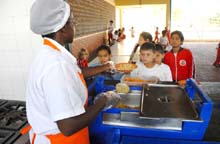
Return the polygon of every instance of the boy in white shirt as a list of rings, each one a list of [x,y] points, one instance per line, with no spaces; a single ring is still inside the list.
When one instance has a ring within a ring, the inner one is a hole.
[[[164,55],[164,51],[161,45],[157,44],[156,46],[155,53],[155,60],[154,58],[155,63],[159,65],[161,69],[161,73],[163,74],[163,81],[173,81],[172,78],[172,74],[169,66],[163,63],[162,63],[165,53]]]
[[[133,77],[137,77],[146,80],[151,80],[156,78],[157,79],[161,81],[167,81],[164,78],[161,67],[157,64],[154,62],[155,56],[155,45],[153,43],[149,42],[142,44],[140,48],[140,62],[138,62],[136,63],[138,67],[132,71],[130,75]]]

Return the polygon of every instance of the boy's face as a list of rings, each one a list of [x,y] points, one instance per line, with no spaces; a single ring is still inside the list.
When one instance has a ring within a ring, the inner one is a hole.
[[[164,54],[159,53],[161,52],[156,51],[155,53],[155,57],[154,62],[157,64],[161,64],[164,57]]]
[[[140,53],[140,60],[145,64],[154,62],[155,54],[152,50],[141,50]]]
[[[171,45],[173,48],[177,48],[181,46],[182,44],[180,37],[176,34],[173,34],[171,38]]]
[[[100,50],[98,53],[98,59],[100,64],[105,64],[106,62],[111,60],[111,56],[108,52],[107,50]]]
[[[138,42],[139,46],[143,45],[145,42],[149,42],[148,38],[147,40],[143,40],[145,39],[141,36],[139,36],[139,38]]]

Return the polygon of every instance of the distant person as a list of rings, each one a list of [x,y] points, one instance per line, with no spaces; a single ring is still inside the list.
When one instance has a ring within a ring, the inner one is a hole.
[[[161,72],[163,73],[163,80],[166,81],[173,81],[172,78],[172,74],[169,66],[163,63],[164,55],[165,55],[163,47],[159,44],[156,45],[155,53],[155,57],[154,62],[160,66],[162,70]]]
[[[214,66],[219,67],[220,67],[220,42],[219,42],[216,48],[217,50],[216,59],[214,63],[213,64]]]
[[[88,63],[89,53],[87,49],[83,48],[81,48],[78,54],[78,57],[77,62],[78,66],[82,69],[83,68],[88,67]]]
[[[126,37],[125,33],[125,29],[124,26],[121,30],[121,33],[119,37],[120,41],[125,39]]]
[[[168,44],[170,44],[171,38],[170,29],[167,27],[165,27],[166,33],[168,40]]]
[[[164,63],[168,65],[169,65],[170,68],[172,73],[172,77],[174,81],[187,80],[185,79],[191,78],[193,77],[194,67],[193,57],[191,52],[189,49],[183,48],[181,47],[182,43],[183,45],[184,37],[181,31],[175,31],[171,33],[171,42],[172,50],[166,53],[164,59]]]
[[[133,25],[130,30],[131,32],[131,37],[134,38],[135,36],[135,31]]]
[[[158,43],[160,33],[159,32],[159,28],[157,26],[156,29],[155,34],[154,43]]]
[[[155,56],[155,49],[156,49],[154,44],[150,42],[145,42],[147,43],[142,44],[140,48],[140,62],[137,62],[137,68],[133,70],[130,74],[133,77],[142,78],[140,79],[149,80],[154,80],[167,81],[164,78],[162,70],[160,66],[154,62]]]
[[[122,32],[122,29],[120,27],[118,30],[118,37],[120,37]]]
[[[162,31],[162,35],[159,40],[159,43],[162,47],[164,51],[166,51],[166,47],[167,47],[169,42],[167,36],[167,32],[168,31],[164,30]]]
[[[113,41],[112,42],[113,44],[119,40],[118,35],[118,30],[115,30],[113,36]]]
[[[113,24],[113,20],[111,20],[109,21],[108,32],[108,41],[110,46],[113,38],[113,32],[114,28]]]

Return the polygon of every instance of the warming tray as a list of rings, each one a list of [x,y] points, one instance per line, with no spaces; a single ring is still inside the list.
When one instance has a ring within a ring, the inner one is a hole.
[[[197,112],[194,105],[190,99],[185,89],[178,86],[172,85],[174,86],[164,85],[144,85],[143,88],[141,96],[140,112],[140,116],[141,118],[152,119],[171,118],[175,118],[183,120],[200,120]]]

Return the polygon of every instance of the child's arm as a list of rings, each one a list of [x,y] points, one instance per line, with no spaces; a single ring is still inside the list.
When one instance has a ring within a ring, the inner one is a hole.
[[[188,64],[187,62],[188,70],[188,78],[192,78],[193,76],[194,63],[193,58],[191,51],[189,51],[188,54],[188,62],[187,60]]]

